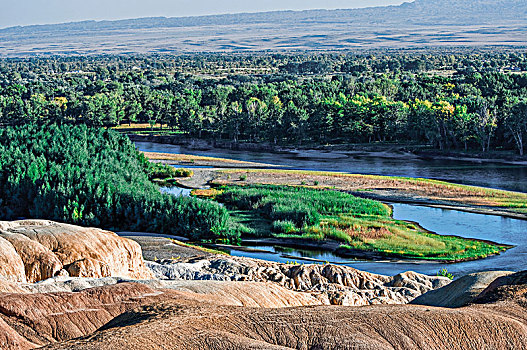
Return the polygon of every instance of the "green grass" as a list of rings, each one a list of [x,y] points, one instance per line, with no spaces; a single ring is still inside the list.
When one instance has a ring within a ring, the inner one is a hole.
[[[246,175],[263,175],[275,176],[275,184],[279,185],[281,181],[289,179],[293,176],[301,177],[303,181],[316,181],[324,187],[323,177],[339,179],[343,181],[338,188],[344,190],[357,190],[357,186],[363,191],[369,191],[379,188],[390,189],[415,194],[434,199],[472,205],[491,207],[521,214],[527,214],[527,194],[524,193],[451,183],[432,179],[391,176],[349,174],[321,171],[269,169],[243,169]],[[221,171],[226,174],[232,174],[240,171],[231,169]],[[252,179],[248,176],[247,182],[251,183]]]
[[[177,169],[172,166],[164,164],[158,163],[150,163],[149,165],[148,174],[150,179],[158,179],[181,178],[185,178],[192,177],[194,173],[192,170],[180,168]]]
[[[225,186],[215,199],[226,204],[237,221],[250,228],[254,236],[271,236],[283,238],[298,238],[316,240],[333,240],[343,243],[342,247],[376,252],[389,256],[447,261],[482,258],[505,251],[506,247],[452,236],[444,236],[431,233],[412,223],[393,219],[391,209],[386,205],[374,200],[358,198],[349,194],[332,190],[324,190],[302,187],[264,185]]]

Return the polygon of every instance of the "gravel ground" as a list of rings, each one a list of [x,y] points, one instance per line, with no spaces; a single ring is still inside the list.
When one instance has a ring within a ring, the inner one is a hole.
[[[178,245],[174,240],[165,235],[159,235],[147,233],[135,233],[127,232],[125,233],[119,233],[120,236],[133,240],[140,244],[143,252],[143,257],[145,260],[152,261],[169,259],[184,260],[195,257],[204,257],[212,255],[202,251],[191,247],[187,247],[182,245]]]

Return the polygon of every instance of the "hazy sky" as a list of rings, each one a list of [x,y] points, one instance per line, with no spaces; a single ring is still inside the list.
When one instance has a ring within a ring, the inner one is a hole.
[[[161,16],[171,17],[241,12],[252,12],[278,10],[297,10],[319,8],[333,9],[338,8],[351,8],[397,4],[401,4],[405,0],[255,0],[105,0],[0,0],[0,28],[19,25],[58,23],[92,19],[96,20],[134,18],[140,17]]]

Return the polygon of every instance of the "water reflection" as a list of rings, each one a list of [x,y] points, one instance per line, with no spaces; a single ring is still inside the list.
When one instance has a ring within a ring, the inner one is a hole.
[[[410,270],[433,275],[442,268],[446,268],[456,275],[460,275],[485,270],[527,270],[527,221],[490,215],[477,214],[405,204],[393,204],[395,219],[419,222],[424,228],[442,234],[457,235],[468,238],[482,239],[517,246],[498,256],[476,261],[454,264],[408,261],[391,262],[351,261],[337,257],[327,252],[293,249],[276,246],[258,246],[259,252],[251,252],[232,250],[231,254],[237,256],[245,256],[267,260],[285,262],[303,258],[308,258],[345,264],[359,269],[376,273],[391,275]],[[136,142],[137,147],[142,151],[192,154],[266,163],[288,166],[294,164],[294,168],[370,174],[433,178],[467,184],[527,192],[527,167],[495,164],[480,164],[457,161],[441,161],[417,159],[397,159],[345,156],[337,159],[305,158],[301,155],[277,154],[216,149],[204,151],[189,150],[179,146],[142,142]],[[191,190],[173,187],[163,189],[164,192],[179,195],[189,195]]]
[[[161,192],[168,194],[171,194],[177,196],[190,196],[192,190],[173,186],[175,187],[161,187]]]

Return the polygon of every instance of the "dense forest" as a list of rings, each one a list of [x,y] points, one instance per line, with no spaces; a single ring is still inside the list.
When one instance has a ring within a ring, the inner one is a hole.
[[[87,226],[93,226],[114,229],[164,233],[202,239],[235,239],[240,236],[239,225],[232,222],[227,210],[216,203],[191,197],[177,197],[161,193],[158,187],[148,180],[148,176],[153,167],[135,148],[129,139],[114,131],[84,126],[60,125],[26,126],[0,128],[0,219],[5,220],[24,218],[47,219]]]
[[[511,149],[523,155],[527,126],[527,54],[523,51],[437,51],[397,52],[378,51],[360,54],[335,53],[172,56],[118,56],[17,59],[0,60],[0,124],[12,126],[46,122],[84,124],[92,126],[113,126],[126,123],[162,124],[170,132],[205,138],[226,139],[236,142],[268,142],[282,145],[385,142],[423,144],[442,150],[453,149],[487,151],[497,149]]]

